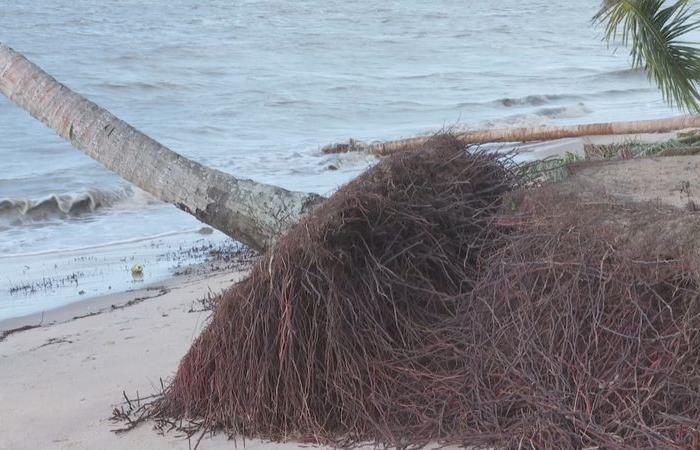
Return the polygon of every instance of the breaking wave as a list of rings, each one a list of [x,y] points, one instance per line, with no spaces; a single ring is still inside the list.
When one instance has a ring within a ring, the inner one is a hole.
[[[522,97],[507,97],[481,102],[465,102],[457,103],[456,107],[476,107],[483,106],[512,108],[525,107],[533,107],[542,106],[554,103],[581,101],[583,97],[573,94],[543,94],[539,95],[530,95]]]
[[[494,103],[507,107],[522,106],[542,106],[554,102],[564,100],[575,100],[580,98],[574,95],[532,95],[518,98],[502,98],[495,101]]]
[[[114,91],[181,91],[187,89],[187,85],[163,81],[159,81],[155,82],[130,82],[126,83],[110,82],[95,83],[94,86],[103,89]]]
[[[531,113],[510,115],[502,118],[484,121],[481,122],[477,128],[471,127],[471,129],[484,128],[523,127],[537,127],[547,125],[553,120],[581,118],[591,113],[591,111],[583,102],[578,104],[559,107],[552,107],[542,108]],[[470,128],[464,128],[465,130]]]
[[[535,112],[536,115],[549,119],[555,119],[576,118],[585,116],[591,112],[584,103],[577,103],[579,104],[559,107],[543,108]]]
[[[627,69],[624,69],[609,71],[590,76],[592,79],[599,80],[631,80],[636,79],[640,80],[646,78],[646,73],[644,69],[638,68],[631,68]]]
[[[92,189],[77,193],[52,194],[40,199],[14,199],[8,198],[0,199],[0,223],[7,225],[20,225],[31,222],[37,222],[58,219],[64,220],[87,216],[99,210],[108,208],[119,209],[136,209],[159,202],[144,191],[128,187],[123,189],[108,190]]]

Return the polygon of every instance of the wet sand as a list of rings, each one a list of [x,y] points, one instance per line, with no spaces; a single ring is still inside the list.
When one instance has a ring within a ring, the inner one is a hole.
[[[188,449],[188,441],[177,435],[160,436],[147,425],[120,436],[112,432],[116,425],[110,422],[111,408],[123,401],[122,391],[147,395],[156,391],[161,377],[166,378],[174,373],[179,361],[207,321],[209,312],[188,312],[198,308],[195,301],[211,292],[219,292],[239,279],[245,272],[234,270],[208,275],[192,275],[176,277],[159,286],[102,298],[60,309],[44,317],[57,323],[10,334],[0,344],[0,421],[2,428],[0,435],[0,449],[118,449],[129,448],[170,449]],[[201,449],[233,448],[233,443],[223,436],[203,439]],[[272,448],[277,446],[248,440],[245,445],[250,448]],[[16,321],[0,325],[6,327],[20,324]],[[74,315],[88,315],[74,320]],[[33,323],[27,317],[24,323]]]

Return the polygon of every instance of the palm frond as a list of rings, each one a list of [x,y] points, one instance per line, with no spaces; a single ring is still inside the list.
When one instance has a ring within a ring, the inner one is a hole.
[[[700,81],[700,49],[689,42],[682,40],[689,32],[700,28],[699,11],[691,9],[689,0],[676,0],[670,4],[665,0],[605,0],[593,20],[605,25],[606,37],[609,43],[619,40],[621,44],[629,47],[634,67],[645,69],[647,75],[660,89],[666,102],[695,113],[700,112],[700,93],[697,86]]]

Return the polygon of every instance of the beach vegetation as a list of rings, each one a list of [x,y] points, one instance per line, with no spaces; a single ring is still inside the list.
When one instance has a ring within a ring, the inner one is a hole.
[[[689,0],[678,0],[670,2],[665,0],[605,0],[593,20],[605,27],[605,37],[609,43],[619,43],[629,48],[633,67],[643,69],[647,75],[659,88],[664,98],[668,103],[694,113],[700,112],[700,92],[697,85],[700,80],[700,49],[695,43],[688,41],[688,35],[700,27],[700,10],[695,9]]]
[[[627,160],[636,158],[695,155],[700,154],[700,131],[695,130],[680,133],[675,137],[662,142],[647,143],[634,139],[629,139],[619,142],[604,144],[584,143],[582,154],[567,151],[562,155],[522,163],[519,167],[520,174],[527,183],[557,182],[567,177],[569,166],[580,162],[591,161]]]

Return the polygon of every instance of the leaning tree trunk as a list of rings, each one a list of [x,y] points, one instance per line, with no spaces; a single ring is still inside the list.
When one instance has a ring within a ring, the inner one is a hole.
[[[165,202],[171,203],[202,221],[257,250],[265,250],[291,226],[297,223],[305,212],[322,198],[318,195],[289,191],[278,187],[236,178],[218,170],[209,168],[182,156],[165,147],[99,106],[67,88],[24,57],[0,42],[0,91],[12,101],[51,128],[73,145],[122,177]]]
[[[689,128],[700,127],[700,116],[681,116],[665,119],[588,124],[582,125],[541,127],[533,128],[501,128],[476,131],[459,132],[453,133],[466,143],[477,144],[481,143],[543,141],[565,138],[602,135],[613,135],[643,133],[659,133]],[[421,147],[431,136],[420,136],[409,138],[383,142],[365,143],[354,140],[344,143],[328,145],[321,150],[326,153],[342,153],[356,151],[364,151],[381,156],[385,156],[402,151]]]

